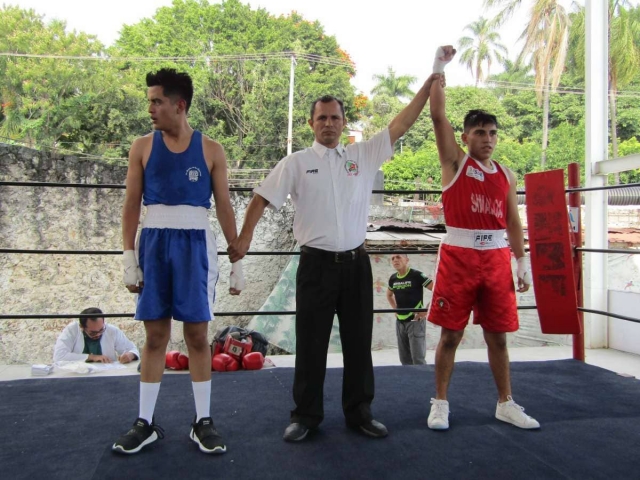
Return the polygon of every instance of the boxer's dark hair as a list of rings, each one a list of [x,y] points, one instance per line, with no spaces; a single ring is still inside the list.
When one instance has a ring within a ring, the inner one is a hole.
[[[83,315],[87,314],[96,314],[96,316],[94,317],[80,317],[79,320],[80,325],[84,328],[86,328],[87,324],[87,320],[90,319],[95,320],[99,318],[103,318],[103,313],[99,308],[93,307],[92,307],[85,309],[79,314]]]
[[[325,103],[329,103],[335,100],[339,104],[343,119],[345,118],[345,114],[343,101],[340,99],[331,95],[325,95],[316,99],[312,104],[310,110],[310,117],[312,121],[314,119],[315,107],[318,102]]]
[[[186,101],[186,110],[188,113],[193,97],[193,85],[191,77],[186,73],[178,72],[174,69],[168,68],[164,68],[154,72],[147,73],[146,78],[147,87],[160,86],[163,88],[163,95],[167,97],[172,97],[182,99]]]
[[[487,124],[494,124],[498,129],[499,127],[498,122],[496,116],[483,110],[477,109],[475,110],[470,110],[466,115],[464,119],[464,132],[468,133],[471,128]]]

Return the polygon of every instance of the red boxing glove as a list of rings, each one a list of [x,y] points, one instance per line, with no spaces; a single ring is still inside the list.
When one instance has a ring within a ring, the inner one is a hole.
[[[239,361],[241,361],[243,356],[248,353],[251,352],[253,344],[252,340],[250,336],[242,339],[243,340],[238,339],[239,334],[235,332],[227,336],[223,348],[223,352],[229,355]]]
[[[176,351],[171,351],[167,352],[166,357],[165,367],[174,370],[180,370],[181,368],[178,358],[180,354],[180,352]]]
[[[244,355],[242,362],[243,368],[247,370],[258,370],[262,368],[264,363],[264,355],[260,352],[252,352]]]
[[[189,359],[187,355],[180,353],[178,356],[177,360],[179,364],[180,368],[180,370],[187,370],[189,367]]]
[[[217,341],[215,341],[215,343],[212,356],[215,356],[219,354],[219,353],[223,353],[223,346]]]
[[[222,353],[212,357],[212,369],[219,372],[232,371],[236,371],[240,369],[240,364],[237,360],[230,356],[224,353]]]

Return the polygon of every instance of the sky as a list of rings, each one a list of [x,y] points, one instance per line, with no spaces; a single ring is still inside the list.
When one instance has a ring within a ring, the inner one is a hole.
[[[341,48],[349,54],[356,65],[357,73],[352,82],[357,90],[367,95],[376,83],[372,78],[374,74],[386,74],[388,67],[392,67],[397,75],[410,75],[418,78],[411,88],[415,91],[431,72],[435,51],[439,45],[451,44],[456,45],[464,33],[465,26],[483,16],[490,18],[495,11],[487,12],[482,9],[483,0],[383,0],[376,2],[364,0],[242,0],[253,8],[260,7],[275,15],[287,14],[294,10],[310,21],[318,20],[324,27],[327,34],[335,36]],[[94,34],[106,45],[112,45],[123,25],[132,25],[146,17],[152,17],[159,7],[171,5],[172,0],[110,0],[97,2],[90,0],[4,0],[5,4],[34,9],[37,13],[45,15],[45,20],[57,19],[66,21],[68,29]],[[521,8],[500,31],[501,41],[509,50],[509,58],[515,59],[521,48],[518,39],[523,30],[532,0],[523,0]],[[448,86],[475,84],[471,72],[456,59],[446,69]],[[566,9],[571,9],[572,0],[561,0]],[[500,73],[497,65],[490,73]],[[578,0],[579,4],[583,5],[585,0]]]

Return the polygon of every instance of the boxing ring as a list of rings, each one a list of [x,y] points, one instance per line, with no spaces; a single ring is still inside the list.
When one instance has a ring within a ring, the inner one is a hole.
[[[575,287],[563,293],[575,300],[572,360],[511,363],[513,389],[518,402],[526,405],[543,426],[539,431],[525,431],[494,420],[495,389],[488,363],[458,362],[450,389],[452,429],[442,432],[427,429],[428,400],[434,391],[434,365],[375,367],[376,397],[373,406],[377,418],[389,428],[390,436],[382,441],[366,438],[345,428],[340,401],[342,369],[328,368],[325,386],[326,418],[318,432],[301,444],[286,444],[281,438],[292,402],[293,368],[282,368],[212,374],[212,415],[229,448],[227,454],[217,457],[203,456],[188,438],[193,406],[187,373],[165,374],[155,413],[167,436],[131,458],[113,454],[110,445],[132,418],[138,375],[52,379],[45,378],[0,382],[0,465],[3,478],[20,479],[210,478],[233,479],[413,479],[434,478],[603,479],[640,477],[640,459],[636,453],[640,429],[640,382],[584,363],[585,347],[583,314],[640,323],[640,319],[605,311],[583,293],[604,280],[602,270],[589,264],[588,279],[583,281],[582,256],[612,253],[638,254],[639,250],[603,248],[604,237],[594,240],[594,219],[605,210],[603,191],[626,186],[605,187],[603,171],[587,168],[587,188],[579,188],[577,166],[572,166],[568,176],[569,209],[581,209],[581,193],[586,194],[587,245],[583,247],[579,214],[574,216],[577,226],[562,246],[572,259],[562,263],[564,279]],[[606,157],[606,84],[606,2],[587,2],[588,47],[590,61],[587,66],[587,90],[595,93],[587,103],[587,165]],[[1,248],[0,255],[121,255],[119,250],[46,250]],[[5,187],[121,189],[123,185],[101,185],[0,181],[0,190]],[[0,320],[24,320],[78,318],[76,313],[35,313],[17,315],[0,311]],[[293,311],[220,311],[217,316],[252,315],[293,315]],[[260,251],[248,255],[296,255],[288,251]],[[132,313],[105,313],[106,318],[133,317]],[[403,249],[396,252],[415,254],[434,252]],[[384,192],[389,193],[440,193],[432,191]],[[376,314],[406,310],[376,309]],[[543,255],[544,248],[532,255]]]
[[[583,312],[640,323],[638,319],[582,307],[582,255],[589,254],[623,253],[632,255],[640,252],[632,249],[596,249],[582,247],[580,215],[573,215],[577,225],[571,224],[571,276],[574,281],[579,331],[573,334],[573,359],[536,362],[512,362],[513,391],[541,422],[540,432],[523,431],[493,419],[495,392],[490,370],[487,363],[458,362],[450,389],[452,429],[444,433],[427,429],[428,401],[434,390],[434,365],[375,367],[376,385],[375,413],[390,429],[390,437],[376,442],[349,431],[343,423],[340,401],[342,369],[328,368],[325,386],[326,420],[308,443],[290,445],[280,439],[291,404],[292,368],[216,373],[212,374],[212,414],[229,447],[228,453],[218,459],[203,457],[188,438],[186,429],[192,418],[188,373],[165,374],[155,414],[168,436],[134,457],[115,456],[109,448],[134,409],[131,393],[137,390],[138,375],[17,380],[0,383],[0,460],[9,478],[113,478],[134,475],[138,478],[302,478],[513,478],[630,478],[640,471],[640,462],[632,449],[640,428],[640,382],[584,363]],[[0,248],[1,255],[121,255],[119,250],[47,250]],[[569,166],[569,184],[558,193],[569,198],[568,209],[581,209],[581,195],[593,189],[578,187],[578,165]],[[0,181],[0,187],[123,189],[122,185],[99,185]],[[78,317],[77,313],[38,313],[19,315],[1,312],[0,319],[29,320]],[[259,311],[216,311],[217,316],[254,315],[294,315],[293,311]],[[367,250],[371,253],[436,254],[432,249]],[[247,255],[297,255],[289,251],[253,251]],[[376,191],[372,193],[436,194],[440,191]],[[108,318],[131,318],[133,313],[105,313]],[[406,309],[375,309],[376,313],[402,312]],[[251,189],[231,188],[242,195]],[[567,213],[567,201],[561,205]],[[605,187],[626,188],[634,185]]]

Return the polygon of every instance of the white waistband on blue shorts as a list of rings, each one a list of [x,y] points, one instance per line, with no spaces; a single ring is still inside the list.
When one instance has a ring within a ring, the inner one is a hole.
[[[510,247],[505,237],[505,229],[493,230],[475,230],[452,227],[447,226],[447,232],[442,241],[443,244],[466,248],[470,248],[480,250],[489,250]]]
[[[210,229],[210,223],[207,214],[208,210],[203,207],[198,207],[187,205],[169,205],[155,204],[147,206],[146,214],[142,223],[142,228],[192,229]]]

